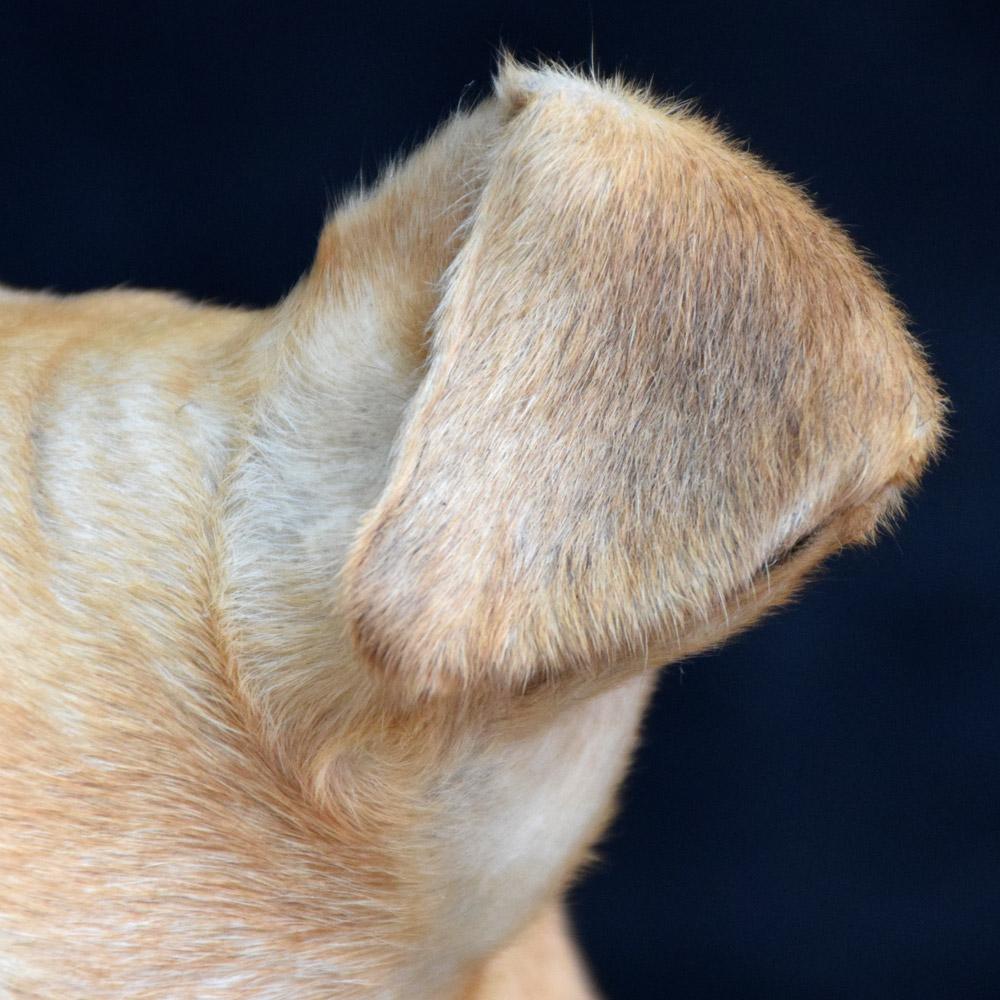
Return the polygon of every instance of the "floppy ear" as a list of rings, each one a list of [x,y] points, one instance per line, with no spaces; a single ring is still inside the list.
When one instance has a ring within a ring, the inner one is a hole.
[[[362,526],[344,570],[346,608],[356,644],[367,659],[417,693],[492,684],[515,690],[570,671],[594,671],[655,646],[660,652],[737,601],[776,556],[836,517],[863,535],[888,501],[886,490],[912,481],[934,445],[940,404],[932,381],[888,297],[841,232],[816,212],[800,193],[696,118],[616,84],[601,85],[560,71],[507,67],[497,90],[509,116],[490,154],[485,184],[469,219],[463,245],[447,271],[433,323],[429,365],[402,427],[388,484]]]

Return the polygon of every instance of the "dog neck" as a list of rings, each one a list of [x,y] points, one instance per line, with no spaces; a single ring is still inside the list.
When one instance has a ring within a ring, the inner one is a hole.
[[[338,602],[339,575],[349,544],[386,481],[394,441],[409,400],[421,380],[427,328],[438,294],[437,284],[460,242],[460,229],[483,173],[483,157],[501,123],[496,102],[487,102],[470,115],[456,116],[400,169],[390,169],[373,195],[354,195],[326,224],[311,271],[279,306],[253,319],[227,381],[245,400],[246,418],[222,493],[220,513],[226,583],[224,615],[239,638],[235,652],[243,685],[282,755],[297,763],[329,756],[328,745],[350,729],[346,719],[371,712],[372,686],[346,639]]]

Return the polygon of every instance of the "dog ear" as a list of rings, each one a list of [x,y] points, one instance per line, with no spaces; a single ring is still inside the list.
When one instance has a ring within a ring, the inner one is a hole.
[[[912,482],[935,445],[941,404],[933,382],[885,291],[840,230],[817,213],[800,192],[681,108],[659,105],[620,84],[599,84],[564,72],[507,66],[497,89],[507,120],[490,155],[485,183],[465,227],[464,242],[444,276],[426,372],[401,429],[388,482],[360,529],[344,570],[346,611],[357,647],[368,661],[416,693],[472,688],[486,681],[512,691],[573,671],[592,672],[655,647],[661,652],[739,600],[775,558],[833,518],[850,525],[851,538],[866,533],[889,502],[888,492]]]

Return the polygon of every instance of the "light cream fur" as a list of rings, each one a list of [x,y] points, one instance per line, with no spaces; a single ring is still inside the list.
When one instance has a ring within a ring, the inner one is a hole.
[[[446,998],[579,1000],[592,994],[562,925],[558,898],[610,814],[657,666],[717,643],[784,599],[826,553],[870,536],[915,481],[939,439],[942,403],[927,367],[880,283],[846,238],[794,188],[687,111],[620,83],[505,63],[493,98],[450,119],[425,145],[328,220],[312,270],[280,306],[259,313],[204,307],[161,293],[116,291],[65,298],[17,292],[0,298],[0,997],[81,998]]]

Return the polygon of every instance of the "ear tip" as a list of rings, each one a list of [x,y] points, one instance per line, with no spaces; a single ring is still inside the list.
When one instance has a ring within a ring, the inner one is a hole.
[[[393,704],[410,707],[436,700],[479,697],[487,693],[496,698],[525,692],[565,671],[566,666],[523,644],[513,650],[502,647],[478,615],[465,616],[444,610],[455,606],[453,602],[435,607],[412,600],[412,591],[405,596],[387,590],[379,579],[355,577],[348,587],[344,609],[347,633],[359,661],[372,675]]]
[[[358,657],[378,684],[388,701],[402,708],[409,708],[466,694],[474,688],[467,671],[432,661],[411,648],[407,643],[392,643],[376,638],[383,634],[363,616],[353,618],[349,627],[350,638]]]
[[[347,588],[345,610],[348,636],[359,660],[386,692],[391,692],[391,700],[402,705],[411,705],[459,692],[468,686],[467,672],[460,663],[447,662],[428,631],[428,624],[411,605],[408,613],[399,598],[383,592],[377,581],[366,577],[362,567],[355,567],[356,572],[348,578],[355,583]]]

